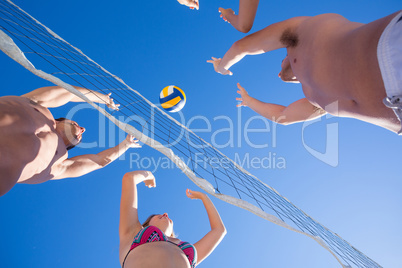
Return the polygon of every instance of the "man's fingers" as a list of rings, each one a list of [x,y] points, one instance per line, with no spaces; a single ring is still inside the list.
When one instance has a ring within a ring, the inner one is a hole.
[[[194,8],[198,10],[199,8],[199,4],[197,0],[193,0],[189,1],[190,0],[185,1],[181,0],[178,0],[179,3],[188,7],[191,9],[195,9]]]
[[[143,146],[139,144],[139,140],[135,138],[131,135],[128,136],[130,136],[130,140],[131,144],[130,147],[139,148],[140,148]]]
[[[138,140],[135,140],[131,141],[131,142],[134,147],[138,147],[139,148],[143,146],[141,145],[140,145]]]
[[[193,0],[191,4],[191,8],[192,7],[198,10],[199,9],[199,5],[198,0]]]
[[[191,190],[189,189],[187,189],[186,192],[187,197],[191,198],[192,196]]]
[[[242,101],[242,98],[236,98],[237,101]]]
[[[134,146],[139,147],[137,148],[141,148],[143,146],[139,144],[139,140],[135,139],[133,142]]]

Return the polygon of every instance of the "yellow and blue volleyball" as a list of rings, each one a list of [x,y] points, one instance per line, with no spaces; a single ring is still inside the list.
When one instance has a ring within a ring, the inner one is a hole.
[[[162,107],[165,110],[172,113],[180,111],[184,106],[186,102],[186,96],[183,90],[176,86],[172,85],[166,87],[161,91],[159,100]]]

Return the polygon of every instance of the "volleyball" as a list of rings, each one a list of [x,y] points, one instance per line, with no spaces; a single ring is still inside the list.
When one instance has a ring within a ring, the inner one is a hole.
[[[186,97],[184,91],[178,87],[173,85],[169,85],[171,86],[167,86],[161,91],[159,100],[162,107],[165,110],[172,113],[180,111],[184,106],[186,102]]]

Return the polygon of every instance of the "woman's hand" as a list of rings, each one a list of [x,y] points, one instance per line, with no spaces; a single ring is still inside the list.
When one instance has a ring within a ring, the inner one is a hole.
[[[156,183],[155,178],[153,174],[151,172],[147,171],[148,175],[146,176],[144,180],[144,184],[149,188],[153,188],[156,187]]]
[[[124,175],[123,179],[129,180],[133,180],[135,184],[136,185],[142,182],[144,182],[145,185],[150,188],[156,187],[156,183],[154,175],[153,176],[152,172],[143,170],[137,170],[129,172],[128,172]]]
[[[204,193],[196,191],[193,191],[189,189],[187,189],[186,192],[187,197],[191,199],[201,199],[206,197],[208,196]]]

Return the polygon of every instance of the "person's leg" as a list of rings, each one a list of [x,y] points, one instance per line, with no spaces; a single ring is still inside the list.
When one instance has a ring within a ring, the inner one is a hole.
[[[226,21],[230,22],[234,28],[241,32],[245,33],[249,32],[253,25],[254,19],[258,8],[259,0],[240,0],[239,7],[239,15],[235,15],[234,11],[229,8],[227,9],[219,8],[219,12],[221,13],[221,17]]]

